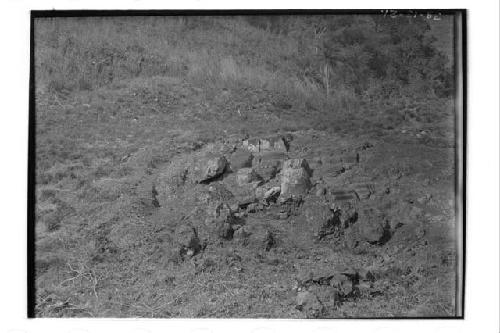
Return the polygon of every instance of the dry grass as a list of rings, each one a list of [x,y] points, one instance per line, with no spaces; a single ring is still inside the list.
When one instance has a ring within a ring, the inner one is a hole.
[[[255,28],[238,19],[209,20],[207,30],[185,18],[125,18],[39,19],[35,25],[36,54],[37,217],[36,232],[37,315],[53,317],[69,316],[162,317],[302,317],[290,302],[291,267],[272,264],[272,260],[286,255],[279,253],[264,254],[265,261],[250,250],[240,249],[241,262],[227,262],[229,249],[220,248],[202,255],[192,262],[181,262],[175,250],[169,226],[176,223],[175,216],[159,214],[145,199],[149,177],[174,158],[234,134],[254,136],[313,128],[353,136],[385,137],[404,128],[435,131],[434,143],[449,139],[452,106],[439,99],[420,101],[404,95],[379,98],[385,87],[383,82],[373,82],[361,98],[349,85],[337,85],[328,96],[320,82],[303,75],[294,60],[300,50],[294,39]],[[339,317],[366,312],[381,315],[413,310],[414,303],[429,304],[428,311],[450,313],[448,297],[449,286],[443,286],[442,302],[435,302],[433,291],[438,282],[423,290],[420,300],[393,297],[385,301],[390,307],[373,308],[372,298],[363,299],[340,310],[331,308],[330,317]],[[261,274],[257,280],[251,273],[239,274],[235,267],[257,268]]]

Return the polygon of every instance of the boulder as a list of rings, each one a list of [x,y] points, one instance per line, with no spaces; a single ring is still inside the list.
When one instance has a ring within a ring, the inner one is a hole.
[[[206,183],[223,174],[226,169],[227,165],[227,159],[223,156],[217,156],[215,157],[210,157],[206,159],[201,160],[195,168],[194,172],[195,176],[197,182],[202,183]]]
[[[371,244],[378,244],[385,243],[390,237],[390,227],[389,222],[385,220],[385,216],[379,211],[375,209],[365,209],[360,216],[359,226],[360,234],[363,238],[365,240]]]
[[[237,171],[236,179],[237,183],[239,186],[243,186],[248,183],[257,182],[261,180],[261,177],[251,168],[242,168]]]
[[[282,173],[281,182],[281,197],[288,197],[303,196],[308,192],[312,185],[310,179],[312,173],[305,159],[291,159],[284,162]]]
[[[375,245],[381,245],[386,243],[391,237],[390,225],[383,215],[378,210],[372,209],[365,209],[359,216],[358,221],[345,230],[345,244],[348,248],[353,249],[358,247],[361,245],[360,250],[368,244]]]

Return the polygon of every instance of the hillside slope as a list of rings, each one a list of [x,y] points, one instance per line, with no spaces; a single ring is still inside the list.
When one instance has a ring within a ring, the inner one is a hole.
[[[449,97],[401,93],[386,99],[362,99],[344,86],[325,97],[324,87],[299,78],[295,58],[290,58],[294,38],[232,20],[209,20],[209,29],[199,29],[201,22],[134,18],[129,20],[69,21],[62,19],[37,25],[36,158],[37,167],[36,206],[36,315],[42,317],[216,317],[317,318],[421,316],[454,316],[455,307],[455,156],[453,100]],[[282,192],[263,199],[263,193],[277,187],[284,193],[285,161],[304,159],[309,166],[308,187],[298,198],[287,199]],[[249,151],[245,141],[252,142],[284,141],[286,146],[266,151]],[[199,178],[199,171],[222,156],[228,162],[212,177]],[[236,165],[252,169],[260,180],[241,185]]]

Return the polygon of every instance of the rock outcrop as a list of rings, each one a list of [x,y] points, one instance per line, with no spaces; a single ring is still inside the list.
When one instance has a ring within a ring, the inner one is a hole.
[[[308,192],[312,185],[310,179],[312,172],[306,160],[304,159],[291,159],[285,161],[283,165],[281,180],[281,197],[285,198],[289,197],[304,196]]]

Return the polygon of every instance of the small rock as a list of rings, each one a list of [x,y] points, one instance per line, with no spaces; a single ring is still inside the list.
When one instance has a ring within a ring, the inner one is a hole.
[[[296,302],[296,307],[297,309],[306,313],[308,317],[317,318],[324,310],[323,306],[319,300],[316,295],[308,291],[301,291],[297,293]]]
[[[273,187],[264,193],[263,199],[267,202],[276,201],[276,200],[280,194],[281,190],[281,189],[278,185],[277,187]]]
[[[322,187],[321,187],[319,188],[318,188],[316,192],[316,196],[320,197],[325,195],[326,193],[326,189]]]
[[[280,212],[279,215],[279,219],[283,220],[287,219],[289,215],[288,212]]]
[[[223,155],[218,157],[214,157],[202,162],[203,164],[201,173],[197,181],[201,183],[207,182],[223,174],[225,170],[227,165],[227,161]]]

